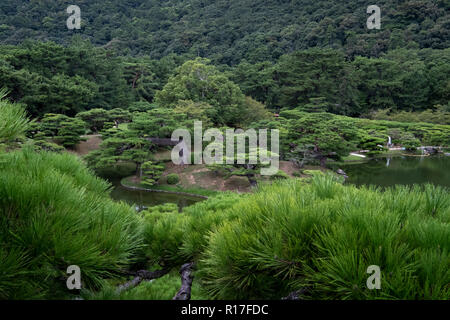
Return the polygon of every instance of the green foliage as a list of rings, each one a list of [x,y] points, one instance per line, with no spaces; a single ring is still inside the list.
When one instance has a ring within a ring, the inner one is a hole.
[[[372,118],[410,122],[427,122],[447,124],[448,116],[443,106],[448,105],[448,95],[446,75],[449,71],[450,53],[449,49],[441,50],[417,50],[411,49],[393,50],[376,58],[358,56],[347,60],[341,51],[328,49],[307,49],[283,55],[274,65],[266,64],[267,69],[261,70],[261,62],[253,65],[244,62],[230,70],[231,78],[240,86],[244,93],[266,104],[268,108],[273,110],[298,108],[307,112],[319,112],[323,111],[350,116],[367,116]],[[390,115],[386,114],[383,110],[391,110]]]
[[[11,142],[16,139],[24,135],[30,127],[30,123],[26,116],[26,113],[23,107],[19,105],[11,103],[5,99],[6,94],[6,90],[0,90],[0,144],[5,143]]]
[[[247,178],[252,187],[257,187],[257,182],[256,175],[261,173],[260,169],[264,168],[268,170],[272,166],[271,160],[280,157],[275,153],[262,148],[249,146],[246,141],[245,150],[239,149],[232,157],[224,156],[222,158],[207,166],[212,171],[223,174],[227,179],[233,176],[242,176]],[[235,146],[240,138],[234,139]],[[278,174],[276,170],[275,174]]]
[[[236,219],[238,215],[230,215],[223,210],[231,207],[236,201],[243,197],[233,193],[222,193],[207,200],[185,208],[183,213],[179,213],[177,207],[165,205],[150,208],[143,212],[145,219],[144,230],[146,249],[146,254],[150,264],[157,264],[161,266],[177,266],[188,261],[199,258],[203,253],[208,242],[206,237],[209,232],[213,230],[224,221],[230,219]]]
[[[134,132],[129,130],[124,131],[120,130],[110,137],[102,141],[100,148],[89,153],[85,158],[89,166],[94,169],[100,169],[115,166],[121,162],[131,162],[135,164],[136,168],[136,176],[142,177],[142,164],[150,159],[150,153],[152,145],[149,141],[139,136]]]
[[[419,140],[416,138],[415,138],[413,134],[409,133],[406,133],[401,136],[401,143],[403,147],[407,150],[417,150],[417,148],[421,145]]]
[[[107,111],[103,109],[97,108],[96,109],[92,109],[88,111],[77,113],[76,117],[82,120],[86,123],[88,129],[92,132],[96,133],[102,130],[107,122],[111,121],[112,119]]]
[[[142,164],[143,175],[143,179],[142,184],[143,184],[147,186],[152,186],[157,183],[161,176],[165,168],[163,165],[158,165],[151,161],[147,161]]]
[[[168,184],[173,185],[177,184],[179,181],[179,176],[177,174],[173,173],[168,175],[167,175],[166,179]]]
[[[85,123],[81,120],[77,118],[73,118],[60,114],[45,114],[41,121],[35,124],[29,132],[30,137],[38,141],[41,140],[51,139],[55,142],[59,143],[65,147],[71,148],[78,144],[78,143],[83,140],[80,136],[85,134]]]
[[[103,144],[85,158],[91,168],[102,170],[132,164],[145,185],[154,185],[164,168],[152,161],[150,138],[169,138],[176,128],[192,129],[193,120],[202,120],[205,129],[211,126],[280,129],[280,156],[301,166],[316,161],[325,167],[327,159],[338,160],[359,148],[369,150],[369,156],[383,151],[388,138],[411,151],[421,145],[450,146],[449,97],[450,50],[448,33],[449,7],[445,1],[431,0],[383,1],[383,30],[369,32],[365,27],[367,2],[357,0],[342,4],[335,1],[227,1],[138,1],[110,0],[107,5],[89,1],[83,4],[83,36],[61,33],[66,16],[57,2],[3,0],[0,5],[0,84],[7,89],[0,91],[0,150],[10,151],[30,138],[23,151],[0,152],[0,299],[65,298],[69,294],[65,288],[66,267],[71,264],[80,265],[85,289],[102,289],[99,293],[83,292],[87,298],[142,299],[171,299],[179,286],[179,276],[172,274],[118,295],[106,278],[119,278],[133,263],[146,257],[150,266],[177,267],[188,260],[197,262],[193,296],[226,299],[278,299],[297,289],[304,299],[449,299],[449,190],[436,187],[399,187],[383,190],[343,186],[339,177],[315,172],[307,179],[289,179],[279,171],[272,185],[262,185],[251,195],[221,194],[178,212],[176,205],[155,206],[138,215],[127,205],[109,200],[107,183],[94,177],[79,160],[63,152],[54,142],[73,148],[86,132],[101,133]],[[261,153],[260,149],[249,149],[231,159],[230,164],[209,166],[226,174],[246,176],[254,186],[261,165],[238,164],[237,157],[247,160]],[[381,265],[383,291],[370,291],[365,287],[367,265]],[[168,175],[168,183],[179,183],[179,176]],[[25,110],[38,121],[28,122]],[[275,117],[265,108],[280,114]]]
[[[320,98],[310,98],[309,101],[311,101],[307,104],[299,106],[298,110],[303,111],[301,112],[316,113],[325,112],[329,109],[329,105],[326,101],[326,98],[322,97],[318,97]]]
[[[221,299],[277,299],[294,290],[303,290],[302,298],[317,299],[448,299],[450,293],[446,284],[448,278],[448,258],[449,241],[443,239],[449,235],[445,230],[450,208],[447,202],[442,202],[434,216],[427,211],[428,205],[424,203],[427,191],[402,187],[382,191],[366,188],[345,187],[325,176],[316,175],[310,185],[305,185],[297,180],[290,180],[261,188],[258,193],[237,203],[228,212],[239,213],[239,219],[224,223],[208,236],[208,242],[199,269],[202,281],[212,296]],[[366,286],[367,275],[366,270],[369,265],[379,265],[382,271],[381,284],[383,290],[368,290]],[[441,197],[448,200],[448,191],[436,188]]]
[[[227,125],[231,126],[241,124],[247,124],[268,116],[263,106],[252,100],[246,99],[239,87],[230,80],[214,66],[210,65],[210,61],[206,59],[196,58],[198,59],[185,62],[182,66],[178,68],[175,75],[170,78],[164,88],[156,94],[156,103],[163,108],[175,108],[181,101],[191,101],[198,104],[203,103],[203,110],[209,119],[216,125]],[[210,105],[211,107],[204,106],[204,104]]]
[[[450,144],[450,126],[444,125],[436,125],[424,123],[406,123],[353,118],[325,113],[305,113],[296,109],[282,111],[278,120],[280,125],[286,132],[282,134],[280,144],[282,158],[294,162],[300,167],[308,163],[320,162],[323,166],[328,158],[335,159],[347,156],[349,152],[358,150],[368,150],[368,156],[379,153],[386,149],[389,135],[394,143],[401,145],[408,149],[414,149],[422,145],[428,145],[445,146]],[[256,123],[255,127],[259,127],[264,123]]]
[[[290,154],[292,158],[297,159],[303,163],[309,159],[316,159],[324,167],[327,159],[328,158],[338,158],[347,155],[349,152],[354,150],[357,139],[358,133],[355,127],[346,119],[337,117],[327,113],[304,113],[296,110],[280,112],[280,116],[292,118],[289,124],[289,139],[294,147],[301,147]]]
[[[314,1],[287,1],[265,0],[257,2],[247,0],[232,1],[226,4],[219,1],[200,2],[194,0],[138,1],[130,5],[126,0],[110,0],[105,8],[102,3],[90,2],[83,3],[83,19],[81,35],[92,40],[94,45],[136,56],[146,55],[159,59],[171,53],[210,57],[217,63],[235,64],[244,59],[254,62],[273,61],[285,52],[312,47],[341,49],[349,57],[360,55],[375,57],[388,50],[403,47],[440,49],[450,47],[447,33],[448,5],[445,1],[406,0],[402,1],[386,0],[378,4],[382,7],[383,30],[367,30],[365,23],[367,19],[367,2],[357,0],[348,2],[345,6],[335,1],[326,0]],[[63,32],[67,15],[57,3],[4,0],[0,6],[1,15],[0,40],[7,43],[17,44],[27,38],[42,39],[56,39],[62,43],[69,43],[74,32]],[[131,81],[140,74],[136,81],[136,94],[146,97],[144,93],[151,93],[154,69],[149,61],[137,62],[130,60],[127,72]]]
[[[354,71],[351,65],[346,63],[342,53],[331,50],[320,50],[316,49],[312,50],[299,51],[282,57],[279,61],[276,67],[276,71],[278,80],[279,93],[276,107],[283,107],[294,108],[300,106],[305,111],[321,112],[322,111],[353,115],[359,111],[359,106],[356,97],[357,92],[356,87]]]
[[[217,0],[205,5],[195,0],[140,3],[131,6],[122,0],[110,0],[107,11],[98,4],[85,4],[82,35],[62,32],[66,16],[53,4],[31,3],[25,1],[11,2],[5,0],[0,15],[6,15],[0,30],[0,82],[10,90],[13,101],[24,103],[30,115],[39,117],[48,112],[72,115],[94,108],[112,109],[119,107],[125,109],[155,102],[172,108],[181,100],[205,103],[212,106],[206,113],[215,123],[246,126],[253,120],[256,114],[263,119],[266,115],[261,105],[243,100],[243,93],[273,110],[302,107],[304,111],[323,111],[352,116],[369,116],[378,110],[391,109],[397,121],[421,121],[448,124],[448,115],[430,111],[449,104],[448,78],[450,59],[445,24],[448,19],[448,5],[441,1],[402,1],[386,0],[383,6],[383,30],[366,32],[367,4],[357,0],[343,6],[328,0],[301,2],[265,0],[256,4],[248,0],[230,3],[225,9]],[[35,39],[43,42],[34,42],[22,39]],[[181,15],[186,23],[178,23]],[[48,15],[42,12],[60,12]]]
[[[423,188],[399,186],[382,191],[374,188],[344,186],[338,176],[326,174],[314,174],[308,183],[298,179],[283,180],[259,187],[256,193],[249,195],[224,194],[186,208],[180,215],[174,208],[160,209],[145,214],[146,241],[149,245],[147,255],[155,263],[165,266],[176,265],[185,261],[197,261],[196,279],[213,299],[278,299],[295,290],[301,290],[301,297],[305,299],[448,299],[450,294],[448,287],[448,251],[450,244],[447,224],[449,220],[450,206],[448,189],[428,185]],[[370,290],[366,288],[367,268],[371,265],[380,265],[382,290]]]
[[[156,213],[177,213],[178,211],[178,205],[174,203],[167,203],[165,204],[159,205],[150,207],[141,213],[145,214],[144,215]]]
[[[277,170],[279,171],[275,174],[271,176],[270,177],[271,180],[284,179],[288,179],[290,178],[288,174],[287,174],[283,171],[281,170]]]
[[[113,57],[108,57],[109,53],[104,48],[94,48],[90,43],[74,39],[73,43],[68,48],[51,42],[27,42],[17,47],[7,46],[0,46],[0,81],[9,89],[11,98],[15,101],[27,105],[27,110],[31,115],[40,117],[46,113],[60,113],[72,116],[93,106],[101,108],[110,109],[118,105],[127,105],[130,101],[130,96],[127,90],[125,79],[122,78],[123,68],[118,59]]]
[[[38,152],[42,151],[53,152],[57,152],[57,153],[61,152],[65,150],[65,148],[61,146],[54,143],[49,142],[45,140],[34,140],[32,144],[35,151]]]
[[[125,204],[112,201],[107,192],[109,184],[91,174],[79,159],[67,153],[60,154],[43,152],[37,153],[29,150],[0,154],[0,296],[7,299],[64,298],[69,296],[66,286],[67,266],[78,265],[81,269],[82,287],[92,289],[98,287],[103,279],[117,277],[133,263],[141,252],[142,240],[141,221],[132,208]]]
[[[156,108],[146,112],[136,113],[133,117],[133,121],[128,126],[129,130],[133,131],[141,137],[162,138],[171,138],[172,133],[175,129],[186,127],[186,117],[182,114],[177,113],[173,114],[171,110],[160,108]]]
[[[385,139],[367,135],[364,135],[360,140],[358,147],[362,150],[368,150],[367,154],[368,156],[372,156],[378,154],[379,154],[386,150],[384,146],[385,142]]]
[[[184,234],[184,225],[186,218],[185,216],[179,214],[178,211],[167,212],[153,211],[155,212],[144,213],[145,217],[144,232],[144,241],[146,245],[145,250],[146,257],[150,265],[157,264],[164,267],[174,266],[182,264],[186,262],[179,252]]]
[[[370,115],[370,119],[381,120],[388,120],[400,122],[425,122],[437,124],[450,125],[450,109],[448,112],[443,106],[439,105],[434,109],[429,109],[425,111],[417,112],[406,112],[408,111],[393,112],[389,109],[381,109],[377,111]]]
[[[116,108],[111,110],[105,110],[100,108],[96,108],[88,111],[78,113],[75,117],[83,120],[86,124],[88,129],[93,133],[97,133],[104,130],[118,127],[122,123],[130,122],[132,120],[132,116],[130,112],[126,110],[120,108]]]

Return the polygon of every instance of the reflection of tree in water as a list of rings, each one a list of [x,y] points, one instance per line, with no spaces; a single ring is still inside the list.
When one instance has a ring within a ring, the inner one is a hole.
[[[120,185],[120,182],[114,181],[113,180],[114,188],[111,193],[111,197],[116,200],[124,201],[128,203],[134,207],[137,211],[141,211],[146,209],[150,207],[164,204],[169,203],[173,203],[177,204],[180,211],[185,207],[192,205],[197,202],[204,199],[175,194],[155,192],[136,190],[130,190],[125,188]]]
[[[184,208],[190,205],[191,203],[188,202],[187,199],[183,198],[181,198],[179,199],[177,205],[178,203],[179,212],[181,212],[183,208]]]
[[[450,158],[442,157],[400,157],[391,159],[388,166],[388,158],[382,158],[376,159],[360,164],[350,164],[340,167],[349,175],[348,183],[353,183],[357,185],[373,184],[381,186],[389,186],[397,184],[410,184],[433,183],[446,186],[450,186],[450,172],[448,169],[450,166]]]

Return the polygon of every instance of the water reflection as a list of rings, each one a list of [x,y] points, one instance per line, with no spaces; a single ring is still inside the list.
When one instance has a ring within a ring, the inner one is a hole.
[[[386,187],[392,186],[396,184],[402,184],[406,185],[430,183],[443,186],[450,187],[450,157],[441,156],[441,157],[406,157],[380,158],[361,163],[351,164],[351,163],[339,166],[339,168],[343,169],[349,177],[348,182],[358,185],[366,185],[371,184]]]
[[[111,197],[116,200],[122,200],[126,202],[135,207],[136,211],[141,211],[146,209],[149,207],[155,206],[167,203],[173,203],[177,204],[180,212],[183,208],[204,200],[203,198],[167,193],[154,192],[134,190],[130,190],[121,186],[120,183],[120,179],[108,179],[113,184],[114,188],[111,193]]]

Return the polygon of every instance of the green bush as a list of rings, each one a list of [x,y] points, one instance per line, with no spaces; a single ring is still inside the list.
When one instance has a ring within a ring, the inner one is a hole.
[[[126,203],[117,203],[111,200],[107,191],[109,184],[93,175],[78,158],[67,153],[60,154],[41,151],[39,154],[27,149],[0,155],[0,298],[9,299],[54,298],[65,298],[70,292],[66,289],[67,267],[74,264],[80,267],[83,288],[96,288],[102,283],[102,279],[117,277],[141,256],[142,242],[141,218]]]
[[[154,211],[145,214],[144,235],[144,239],[146,246],[145,253],[148,260],[148,265],[151,266],[157,264],[163,267],[167,267],[180,265],[185,262],[179,250],[182,245],[182,241],[184,234],[184,226],[186,219],[185,215],[181,215],[177,212],[166,212]]]
[[[213,297],[220,299],[278,299],[293,291],[302,290],[304,299],[450,299],[449,279],[450,211],[448,190],[438,187],[426,186],[424,190],[420,188],[397,187],[383,191],[369,187],[359,189],[352,186],[344,186],[325,176],[315,176],[309,184],[303,184],[298,180],[279,181],[271,186],[264,186],[254,195],[240,201],[227,211],[239,215],[239,219],[224,222],[208,234],[207,243],[199,267],[202,282]],[[366,271],[370,265],[378,265],[381,269],[381,290],[368,290],[365,284],[369,276]]]
[[[168,184],[173,185],[178,184],[179,180],[179,176],[178,175],[173,173],[174,174],[171,174],[167,175],[166,180]]]
[[[10,142],[19,137],[24,135],[31,127],[31,123],[27,120],[26,116],[26,112],[24,107],[20,105],[10,103],[5,99],[6,95],[6,89],[0,89],[0,143],[6,143]]]
[[[183,213],[179,213],[176,204],[168,204],[152,207],[142,212],[145,218],[144,231],[144,239],[146,247],[146,256],[150,265],[155,265],[177,267],[184,263],[191,261],[197,258],[202,254],[207,243],[206,235],[218,225],[227,220],[232,220],[238,216],[224,211],[229,208],[242,196],[232,193],[223,193],[205,201],[197,203],[184,209]]]
[[[51,142],[44,140],[34,140],[33,143],[33,147],[36,152],[43,151],[58,152],[62,152],[66,149],[65,148],[61,146]]]
[[[242,195],[222,194],[184,209],[183,213],[158,212],[146,216],[146,243],[150,249],[148,257],[158,257],[153,262],[165,266],[177,266],[188,261],[195,261],[197,266],[196,279],[211,297],[218,299],[278,299],[300,289],[304,299],[448,299],[450,232],[448,226],[450,219],[450,197],[447,189],[430,185],[410,187],[400,186],[383,190],[371,187],[344,186],[338,177],[321,173],[313,175],[307,182],[297,179],[279,180],[270,185],[261,185],[255,194]],[[382,273],[381,282],[382,290],[369,290],[365,284],[369,276],[366,271],[370,265],[379,265]]]
[[[270,177],[271,180],[285,179],[289,179],[291,177],[288,174],[281,170],[277,170],[279,171],[275,174],[271,176]]]
[[[401,142],[400,142],[405,149],[408,150],[416,150],[421,144],[419,140],[414,137],[415,136],[409,133],[406,133],[401,136]]]

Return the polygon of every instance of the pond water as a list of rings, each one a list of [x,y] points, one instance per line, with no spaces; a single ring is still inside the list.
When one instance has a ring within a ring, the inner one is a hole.
[[[450,188],[450,156],[417,157],[411,156],[402,156],[404,157],[379,158],[360,163],[347,163],[332,168],[335,169],[342,168],[350,178],[346,182],[358,185],[375,185],[383,187],[387,187],[399,184],[407,185],[431,183],[437,185],[445,186]],[[203,198],[176,194],[144,191],[130,190],[121,186],[120,182],[120,178],[107,178],[113,185],[113,189],[111,193],[111,197],[116,200],[123,200],[131,205],[135,206],[136,210],[140,211],[148,207],[169,203],[174,203],[178,205],[180,211],[185,207],[189,206],[204,200]]]
[[[447,187],[450,187],[450,156],[414,157],[416,156],[401,156],[403,157],[381,158],[374,159],[363,163],[350,163],[338,166],[343,169],[349,177],[346,183],[351,183],[357,185],[375,185],[383,187],[388,187],[398,184],[409,185],[430,183]]]
[[[197,202],[205,200],[199,197],[189,196],[176,194],[157,192],[130,190],[121,186],[119,178],[111,178],[107,179],[113,184],[113,189],[110,196],[115,200],[121,200],[126,202],[135,207],[136,211],[141,211],[149,207],[169,203],[173,203],[177,204],[180,211],[185,207],[195,204]]]

